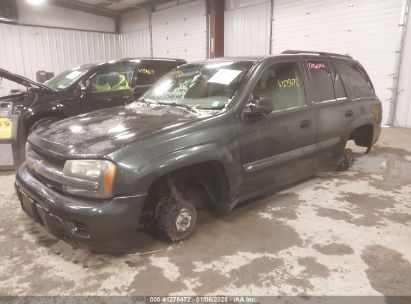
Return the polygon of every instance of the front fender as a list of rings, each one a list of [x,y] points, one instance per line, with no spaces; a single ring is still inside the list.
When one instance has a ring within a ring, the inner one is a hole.
[[[128,180],[127,182],[132,189],[138,191],[135,193],[143,193],[147,192],[152,183],[160,177],[179,169],[181,169],[189,166],[206,162],[215,161],[219,163],[223,168],[227,177],[230,188],[231,190],[237,183],[241,175],[238,171],[241,166],[239,166],[233,156],[233,152],[228,148],[221,149],[221,146],[217,143],[203,143],[205,144],[187,147],[168,153],[152,159],[138,168],[137,172],[138,180],[136,181]],[[124,176],[122,180],[128,177]],[[135,183],[133,186],[130,182]]]

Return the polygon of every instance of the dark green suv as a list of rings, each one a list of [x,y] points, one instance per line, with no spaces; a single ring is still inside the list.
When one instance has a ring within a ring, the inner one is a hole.
[[[129,105],[82,115],[56,123],[53,127],[40,129],[29,136],[27,147],[27,162],[19,169],[16,179],[16,189],[24,210],[57,236],[92,249],[102,251],[122,251],[132,247],[138,228],[143,224],[150,224],[173,240],[182,240],[194,230],[198,208],[210,207],[227,213],[240,202],[271,193],[280,187],[301,180],[324,170],[343,168],[348,164],[346,144],[349,140],[370,150],[380,135],[381,106],[368,75],[359,63],[348,56],[326,53],[288,51],[278,56],[266,57],[222,58],[186,64],[165,75],[142,97]]]

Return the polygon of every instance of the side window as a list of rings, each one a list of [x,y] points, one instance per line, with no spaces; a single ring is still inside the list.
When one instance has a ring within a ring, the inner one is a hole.
[[[341,62],[337,64],[337,69],[344,73],[348,80],[354,96],[354,98],[373,97],[375,93],[372,83],[367,74],[364,70],[359,64],[354,62],[350,63]]]
[[[322,102],[331,101],[336,99],[334,89],[334,82],[332,72],[327,62],[319,60],[310,60],[306,62],[309,73],[310,73],[313,85],[313,89],[316,102]]]
[[[158,73],[157,69],[154,63],[152,62],[142,62],[137,66],[136,71],[136,76],[137,80],[136,84],[139,85],[150,85],[154,83],[158,77],[157,75]]]
[[[137,85],[148,85],[152,84],[173,68],[176,66],[169,62],[165,61],[153,61],[149,62],[142,62],[137,68]]]
[[[131,84],[133,76],[133,69],[128,64],[120,63],[106,68],[100,71],[92,78],[91,83],[91,92],[113,91],[117,90],[130,89]]]
[[[332,72],[332,77],[334,88],[335,94],[335,98],[338,99],[346,99],[347,97],[346,91],[342,80],[340,75],[333,65],[331,68]]]
[[[301,71],[298,62],[285,62],[283,63],[277,63],[268,68],[263,73],[253,91],[253,97],[257,98],[261,96],[268,96],[272,98],[274,105],[274,111],[284,110],[292,108],[300,107],[305,105],[305,95]]]

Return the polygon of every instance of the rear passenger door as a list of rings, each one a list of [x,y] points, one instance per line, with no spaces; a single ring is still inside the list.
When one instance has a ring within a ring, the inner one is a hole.
[[[244,174],[243,183],[241,194],[252,193],[267,188],[272,188],[293,182],[311,174],[315,157],[315,149],[316,125],[313,112],[305,97],[305,81],[300,62],[296,59],[281,60],[267,65],[259,75],[253,90],[250,95],[250,100],[266,95],[272,99],[274,111],[266,116],[253,120],[248,120],[243,114],[238,125],[240,140],[241,161]]]
[[[346,128],[351,122],[355,114],[353,105],[347,93],[347,87],[344,83],[340,73],[336,69],[333,63],[324,59],[313,58],[304,61],[306,70],[309,76],[310,89],[310,94],[317,126],[317,140],[318,162],[321,167],[326,167],[332,164],[342,144],[342,136]]]

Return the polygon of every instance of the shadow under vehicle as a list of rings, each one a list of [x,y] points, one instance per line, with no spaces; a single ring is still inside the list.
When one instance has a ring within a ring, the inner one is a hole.
[[[345,145],[352,139],[356,145],[367,148],[367,153],[380,136],[382,114],[381,103],[366,72],[358,62],[347,56],[328,53],[287,51],[278,56],[262,57],[223,58],[182,65],[164,76],[142,97],[130,105],[89,113],[54,124],[52,128],[38,130],[29,135],[27,147],[27,164],[20,167],[16,179],[16,188],[23,209],[57,236],[97,251],[123,251],[132,247],[137,230],[143,224],[151,225],[175,242],[186,237],[194,230],[198,208],[212,207],[221,212],[229,212],[239,203],[271,193],[275,190],[302,180],[324,170],[346,169],[350,163],[350,154]]]
[[[100,109],[118,106],[131,102],[142,95],[156,80],[175,67],[185,63],[185,60],[175,59],[147,58],[124,58],[124,59],[93,64],[87,64],[67,70],[47,81],[43,84],[0,68],[0,79],[6,79],[19,85],[23,90],[13,90],[13,93],[7,96],[0,97],[0,122],[5,129],[1,132],[8,135],[12,129],[10,115],[20,115],[20,120],[24,125],[24,132],[26,136],[36,129],[67,117]]]

